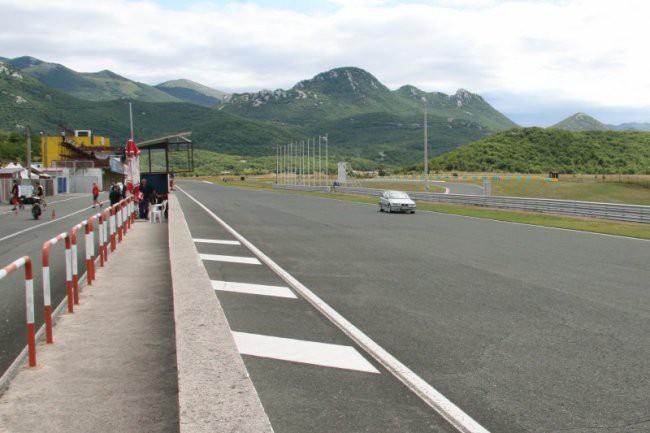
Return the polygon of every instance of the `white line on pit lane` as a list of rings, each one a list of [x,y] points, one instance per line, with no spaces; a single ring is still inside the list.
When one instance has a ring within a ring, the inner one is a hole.
[[[308,302],[374,358],[455,428],[462,433],[488,433],[490,432],[400,361],[380,346],[364,333],[341,315],[271,259],[194,197],[179,187],[178,190],[184,193],[245,246]]]
[[[64,199],[65,200],[49,201],[47,203],[48,205],[52,205],[57,203],[61,203],[64,202],[78,199],[83,197],[79,196],[81,197],[75,197]],[[0,215],[12,214],[16,211],[10,210],[9,211],[1,212]]]
[[[52,220],[47,222],[42,223],[14,233],[10,235],[0,238],[0,242],[1,242],[24,233],[46,225],[51,224],[70,217],[80,213],[88,210],[91,207],[88,207],[72,213]]]

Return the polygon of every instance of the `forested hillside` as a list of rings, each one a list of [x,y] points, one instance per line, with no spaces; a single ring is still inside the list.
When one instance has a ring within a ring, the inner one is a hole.
[[[496,134],[432,159],[429,166],[431,170],[448,170],[494,172],[543,173],[553,170],[564,173],[625,174],[650,174],[650,133],[640,132],[597,131],[581,132],[573,132],[555,129],[529,128],[520,128]]]
[[[26,141],[25,136],[20,134],[17,132],[9,132],[0,130],[0,165],[3,166],[10,162],[17,162],[24,166],[26,157]],[[34,154],[40,153],[38,149],[34,149]]]

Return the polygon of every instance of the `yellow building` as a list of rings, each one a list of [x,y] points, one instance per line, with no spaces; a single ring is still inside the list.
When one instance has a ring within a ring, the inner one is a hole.
[[[116,149],[112,148],[109,137],[98,136],[94,136],[90,130],[76,130],[63,132],[57,136],[42,136],[41,141],[41,147],[42,163],[44,167],[52,167],[54,161],[89,160],[96,160],[100,154],[115,153]]]

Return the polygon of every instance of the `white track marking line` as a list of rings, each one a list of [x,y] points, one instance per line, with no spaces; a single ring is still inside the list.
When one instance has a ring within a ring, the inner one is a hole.
[[[216,280],[211,280],[212,286],[214,290],[251,294],[296,299],[297,297],[288,287],[243,283],[231,282]]]
[[[287,272],[195,198],[182,189],[178,188],[205,211],[252,252],[306,300],[388,370],[460,432],[465,433],[490,433],[482,426],[415,373],[371,339],[312,292],[305,286]]]
[[[211,186],[212,182],[207,181],[203,180],[202,182],[208,184],[210,184]]]
[[[257,258],[253,257],[229,256],[223,255],[203,254],[199,254],[200,258],[204,260],[223,262],[233,263],[252,264],[261,265],[261,262]]]
[[[232,245],[241,245],[240,241],[229,240],[207,239],[197,238],[193,238],[194,243],[206,243],[213,244]]]
[[[19,231],[7,236],[0,238],[0,242],[11,238],[21,234],[35,229],[70,217],[80,213],[86,211],[91,208],[84,208],[80,210],[64,216],[58,217],[54,219],[47,222],[36,225]]]
[[[87,199],[87,196],[83,195],[85,196],[80,196],[68,198],[60,200],[52,201],[48,201],[47,204],[48,206],[53,205],[57,203],[67,202],[68,201],[80,199],[85,198]],[[0,215],[10,214],[16,212],[12,210],[8,210],[10,211],[0,212]],[[99,203],[105,203],[105,201],[103,201]],[[27,206],[31,206],[29,205],[24,205]]]
[[[238,349],[241,354],[307,364],[379,374],[379,371],[352,347],[332,344],[253,334],[232,331],[233,336]]]

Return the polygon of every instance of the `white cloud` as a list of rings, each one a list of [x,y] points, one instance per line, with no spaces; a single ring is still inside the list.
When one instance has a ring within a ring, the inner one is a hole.
[[[182,10],[165,9],[152,0],[106,0],[90,1],[68,0],[0,0],[0,56],[10,57],[30,55],[84,72],[108,69],[132,79],[152,84],[182,76],[225,91],[288,87],[319,72],[338,66],[360,66],[392,88],[411,83],[425,90],[450,93],[461,87],[480,93],[491,94],[530,95],[578,103],[603,107],[627,107],[641,109],[650,105],[650,63],[645,53],[650,30],[644,21],[650,6],[639,0],[580,0],[548,1],[447,0],[408,2],[377,0],[329,0],[340,7],[306,12],[243,2],[196,2]],[[531,111],[522,99],[519,110]]]

